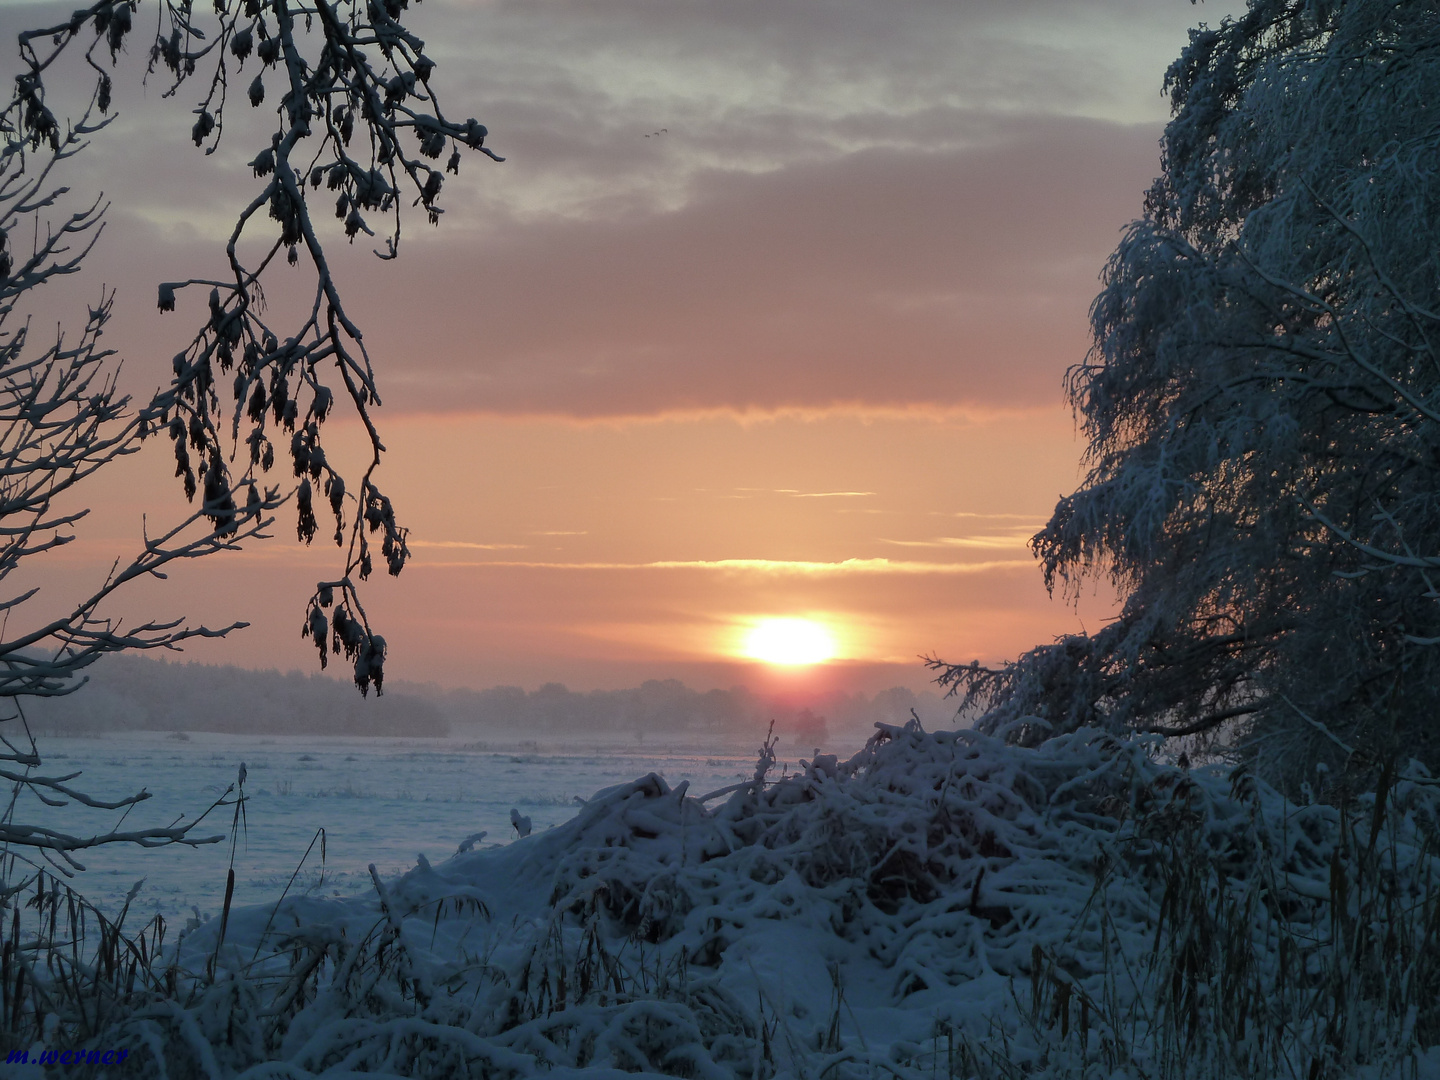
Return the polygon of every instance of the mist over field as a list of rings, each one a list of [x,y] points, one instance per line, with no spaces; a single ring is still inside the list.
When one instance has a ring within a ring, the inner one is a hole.
[[[491,741],[504,744],[535,738],[554,743],[629,740],[657,749],[676,744],[740,742],[758,748],[772,722],[786,754],[810,753],[815,747],[849,754],[860,747],[879,723],[902,724],[916,716],[928,727],[953,725],[955,705],[936,694],[899,687],[873,695],[817,690],[767,696],[742,686],[698,692],[675,680],[651,680],[627,690],[572,691],[556,682],[529,691],[512,685],[483,689],[450,689],[402,681],[388,683],[383,695],[358,696],[352,683],[317,673],[259,671],[228,665],[170,662],[123,654],[101,660],[88,670],[89,683],[73,695],[37,699],[26,706],[27,716],[40,734],[95,736],[128,731],[207,732],[246,735],[378,736]]]

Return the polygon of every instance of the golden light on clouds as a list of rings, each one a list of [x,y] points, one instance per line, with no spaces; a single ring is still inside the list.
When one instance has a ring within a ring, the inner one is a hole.
[[[695,688],[820,686],[870,694],[892,687],[933,688],[922,655],[996,663],[1035,644],[1082,628],[1078,613],[1051,599],[1024,540],[1045,520],[1046,502],[1074,482],[1076,448],[1067,412],[950,423],[836,417],[743,424],[723,419],[584,426],[560,421],[395,417],[387,430],[389,484],[404,496],[414,561],[400,580],[373,580],[366,608],[388,631],[395,680],[477,687],[563,682],[573,690],[621,689],[672,676]],[[147,582],[132,607],[115,613],[143,621],[158,613],[221,625],[240,617],[252,626],[219,642],[196,642],[184,659],[308,671],[312,656],[293,648],[294,599],[331,574],[334,549],[298,547],[292,533],[228,558],[224,572],[177,569],[169,583]],[[45,596],[80,577],[102,582],[115,554],[138,542],[143,512],[155,519],[185,508],[162,445],[147,443],[144,453],[122,460],[76,542],[49,554]],[[832,643],[828,659],[789,664],[747,647],[747,638],[766,618],[807,620],[826,630]],[[915,470],[916,461],[965,461],[963,470]],[[1092,623],[1113,612],[1103,597],[1083,614]],[[363,454],[363,434],[355,424],[352,443]]]
[[[835,657],[837,649],[834,637],[825,626],[813,620],[798,618],[767,618],[759,621],[749,630],[744,639],[743,654],[749,658],[780,666],[804,666],[825,662]]]

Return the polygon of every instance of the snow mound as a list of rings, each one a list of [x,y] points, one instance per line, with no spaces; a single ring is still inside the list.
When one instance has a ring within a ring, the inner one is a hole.
[[[1418,769],[1392,775],[1380,793],[1346,807],[1293,805],[1246,775],[1215,768],[1184,770],[1156,760],[1157,742],[1083,730],[1026,748],[971,731],[934,732],[885,725],[849,762],[820,758],[774,780],[772,747],[763,750],[754,776],[714,807],[654,775],[599,792],[566,824],[505,846],[471,850],[376,886],[371,901],[292,899],[274,908],[232,912],[227,939],[217,947],[215,922],[188,935],[179,952],[190,979],[191,1005],[144,1008],[124,1026],[139,1063],[163,1050],[174,1076],[188,1060],[200,1075],[592,1076],[613,1072],[720,1078],[915,1076],[1291,1075],[1378,1076],[1438,1059],[1421,1052],[1440,1041],[1435,940],[1435,785]]]

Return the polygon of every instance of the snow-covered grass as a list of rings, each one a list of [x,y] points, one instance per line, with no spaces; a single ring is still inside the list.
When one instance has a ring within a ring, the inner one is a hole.
[[[120,1075],[293,1078],[314,1076],[517,1077],[642,1073],[751,1080],[774,1077],[1384,1077],[1440,1075],[1440,860],[1436,860],[1437,785],[1414,767],[1388,771],[1380,791],[1342,805],[1294,805],[1249,776],[1214,768],[1183,770],[1157,760],[1157,743],[1085,730],[1024,748],[970,731],[885,727],[847,763],[823,756],[780,778],[763,751],[753,779],[710,799],[652,775],[597,793],[571,821],[505,847],[470,851],[373,884],[367,898],[292,897],[189,927],[177,944],[132,944],[113,933],[75,947],[64,890],[45,893],[37,907],[10,902],[0,977],[5,1046],[80,1044],[131,1049]]]
[[[196,732],[183,742],[153,732],[126,732],[100,737],[40,740],[45,769],[79,773],[89,794],[114,799],[144,787],[153,796],[126,818],[126,824],[162,825],[205,808],[237,779],[239,764],[246,763],[248,825],[234,858],[236,906],[274,902],[318,827],[327,831],[327,860],[310,859],[296,890],[346,896],[370,892],[369,862],[390,878],[415,865],[418,853],[437,862],[449,857],[466,837],[485,830],[488,844],[513,838],[511,807],[530,817],[537,832],[573,817],[577,798],[655,770],[673,785],[689,777],[696,789],[713,790],[748,775],[754,768],[756,735],[686,747],[677,740],[663,747],[567,741],[472,745],[456,740],[297,736],[251,737]],[[133,847],[116,845],[85,851],[78,889],[113,918],[138,877],[145,881],[130,907],[130,918],[160,913],[179,926],[197,909],[210,918],[220,914],[230,857],[228,843],[140,856]],[[74,805],[48,807],[23,792],[11,820],[87,835],[116,828],[122,811],[106,812]],[[224,832],[225,818],[208,818],[206,832]],[[792,769],[797,749],[788,749]]]

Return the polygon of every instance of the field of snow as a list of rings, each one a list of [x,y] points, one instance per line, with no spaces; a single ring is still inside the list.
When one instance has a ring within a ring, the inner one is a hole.
[[[787,776],[770,771],[721,799],[697,799],[691,785],[646,775],[602,791],[566,822],[515,843],[430,861],[346,898],[314,895],[233,910],[227,935],[215,919],[186,928],[181,968],[206,972],[183,1022],[158,1011],[135,1027],[137,1051],[217,1077],[269,1062],[267,1076],[347,1075],[549,1077],[637,1072],[725,1080],[892,1077],[1054,1078],[1433,1077],[1440,1073],[1440,1019],[1435,784],[1409,766],[1382,798],[1361,796],[1348,807],[1289,803],[1259,782],[1217,767],[1188,771],[1156,759],[1157,742],[1086,730],[1024,748],[969,731],[930,733],[890,727],[847,763],[823,756]]]
[[[696,794],[722,788],[753,774],[760,732],[751,745],[664,748],[617,741],[607,746],[560,746],[523,742],[495,744],[464,740],[309,737],[244,737],[192,732],[184,741],[163,733],[145,732],[98,738],[49,738],[39,743],[47,776],[84,770],[73,785],[96,797],[115,798],[146,788],[154,797],[131,811],[125,827],[168,825],[181,814],[191,817],[216,801],[246,764],[246,824],[235,851],[236,904],[262,903],[279,896],[320,827],[326,831],[323,880],[317,843],[294,887],[313,894],[342,896],[370,890],[369,862],[388,877],[413,869],[419,856],[441,863],[474,833],[485,831],[480,848],[514,840],[510,808],[530,818],[536,834],[567,821],[595,791],[654,772],[673,784],[688,780]],[[104,911],[116,911],[136,879],[145,879],[131,913],[190,916],[192,905],[208,916],[221,909],[230,854],[231,809],[218,808],[196,835],[228,834],[221,844],[147,851],[123,845],[81,853],[86,870],[71,883]],[[14,820],[89,834],[112,828],[120,814],[74,807],[48,809],[32,797],[15,808]]]
[[[319,1078],[362,1075],[517,1080],[660,1075],[722,1080],[936,1080],[1294,1079],[1429,1080],[1440,1073],[1440,785],[1413,761],[1385,774],[1379,791],[1295,804],[1242,771],[1167,763],[1158,741],[1086,729],[1026,746],[972,731],[932,732],[888,725],[848,762],[824,754],[790,767],[742,752],[638,753],[635,748],[483,748],[449,744],[143,738],[67,744],[63,763],[170,776],[152,811],[225,790],[237,749],[247,756],[251,841],[235,855],[241,884],[228,918],[186,919],[163,947],[90,932],[79,955],[68,894],[42,884],[16,912],[16,938],[46,964],[45,994],[19,1000],[27,1045],[41,1048],[53,997],[65,994],[81,1036],[101,1008],[115,1010],[101,1038],[132,1055],[122,1076]],[[147,902],[216,909],[228,850],[156,853],[131,863],[191,865]],[[320,819],[337,837],[327,845],[327,875],[276,899]],[[507,836],[511,807],[535,820],[533,836],[455,851],[479,827]],[[97,864],[92,881],[116,878],[110,902],[133,880]],[[574,795],[614,781],[577,806]]]

